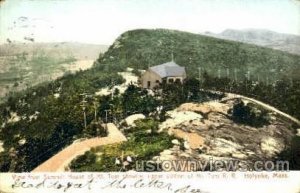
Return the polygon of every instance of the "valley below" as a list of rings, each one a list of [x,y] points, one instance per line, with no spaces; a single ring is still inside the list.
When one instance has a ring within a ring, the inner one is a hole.
[[[75,43],[69,43],[65,42],[63,43],[41,43],[23,44],[19,43],[15,44],[8,44],[0,45],[0,102],[2,102],[8,97],[10,92],[15,93],[37,85],[42,83],[49,82],[68,74],[75,73],[81,70],[86,70],[92,67],[95,60],[98,57],[99,53],[103,53],[108,47],[101,45],[94,45]]]

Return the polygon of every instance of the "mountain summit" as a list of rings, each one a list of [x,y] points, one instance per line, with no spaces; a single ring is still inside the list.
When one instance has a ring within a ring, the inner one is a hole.
[[[145,69],[149,67],[164,63],[171,60],[173,55],[175,62],[185,67],[188,75],[198,77],[199,67],[214,76],[228,76],[228,78],[233,78],[236,69],[237,79],[244,79],[246,73],[262,77],[270,76],[273,81],[286,76],[293,77],[299,77],[300,67],[299,68],[300,59],[299,55],[288,53],[281,51],[255,45],[212,37],[180,31],[161,29],[150,30],[146,29],[139,29],[123,33],[114,43],[103,56],[98,59],[98,64],[113,64],[117,63],[121,66],[139,69]]]

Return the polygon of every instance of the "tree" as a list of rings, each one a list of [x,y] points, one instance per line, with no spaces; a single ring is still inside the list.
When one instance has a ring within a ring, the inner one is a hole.
[[[188,79],[184,82],[184,86],[185,94],[189,95],[188,96],[188,100],[195,101],[195,100],[199,100],[200,96],[200,81],[194,78],[190,78]]]
[[[267,110],[259,109],[253,105],[249,104],[246,105],[241,99],[238,103],[233,106],[232,112],[232,116],[233,120],[239,123],[246,124],[253,126],[259,127],[265,125],[269,123],[269,118]]]
[[[124,109],[127,114],[133,114],[138,113],[149,114],[149,113],[154,111],[158,105],[158,102],[153,96],[149,95],[148,91],[134,85],[129,85],[122,96],[122,100],[123,106]]]

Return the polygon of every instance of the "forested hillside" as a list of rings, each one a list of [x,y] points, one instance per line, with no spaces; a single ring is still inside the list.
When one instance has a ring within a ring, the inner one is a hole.
[[[93,127],[88,127],[84,130],[84,122],[82,104],[83,99],[85,99],[85,109],[88,126],[94,119],[94,107],[93,102],[101,99],[95,97],[86,97],[86,95],[95,93],[99,89],[108,85],[113,81],[118,84],[124,80],[116,72],[120,70],[114,69],[109,66],[102,65],[101,68],[95,68],[85,71],[81,71],[75,74],[71,74],[49,83],[44,83],[21,92],[12,94],[9,98],[7,102],[0,105],[0,140],[3,144],[3,150],[0,154],[0,171],[12,171],[21,172],[30,171],[66,146],[75,140],[80,138],[98,136],[103,132],[98,133],[93,130]]]
[[[300,111],[298,110],[300,98],[300,89],[299,85],[300,75],[300,56],[291,54],[284,52],[254,45],[226,40],[218,39],[211,37],[184,32],[160,29],[156,30],[136,30],[127,32],[121,35],[108,50],[104,56],[98,59],[98,63],[115,64],[126,67],[128,66],[139,69],[163,63],[172,59],[172,54],[176,63],[186,67],[189,78],[194,77],[198,78],[200,74],[203,83],[201,87],[229,92],[233,92],[256,98],[274,106],[285,112],[290,114],[300,119]]]
[[[103,58],[99,58],[99,63],[104,63],[115,64],[137,68],[146,68],[149,66],[160,64],[171,60],[173,53],[175,61],[179,64],[187,67],[188,75],[197,76],[199,66],[211,75],[218,76],[228,76],[232,78],[236,78],[243,79],[246,75],[253,79],[258,79],[266,81],[267,77],[269,81],[274,81],[279,78],[285,77],[294,78],[299,78],[300,68],[300,56],[286,53],[281,51],[271,49],[233,41],[218,39],[211,37],[178,31],[160,29],[156,30],[140,30],[135,30],[127,32],[121,35],[108,50]]]

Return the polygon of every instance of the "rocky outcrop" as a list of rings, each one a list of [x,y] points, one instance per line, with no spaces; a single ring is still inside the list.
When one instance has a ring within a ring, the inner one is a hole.
[[[181,125],[187,123],[185,122],[190,122],[195,120],[199,120],[203,118],[202,117],[200,114],[190,111],[181,111],[179,108],[178,110],[170,111],[167,112],[167,116],[171,117],[169,118],[165,121],[159,125],[159,129],[162,130],[163,130],[176,127],[177,125]]]
[[[182,143],[183,149],[172,148],[163,152],[153,160],[163,160],[167,159],[176,160],[182,160],[186,159],[184,155],[188,155],[191,159],[208,161],[210,159],[219,160],[238,160],[247,165],[253,166],[254,161],[259,160],[274,160],[290,143],[296,132],[292,128],[292,124],[281,119],[270,113],[271,119],[270,123],[261,127],[254,127],[247,125],[234,122],[231,118],[230,110],[234,106],[234,101],[229,101],[225,103],[209,102],[200,104],[192,103],[183,104],[175,110],[168,112],[171,117],[160,125],[160,129],[167,129],[168,133],[184,140],[185,146]]]

